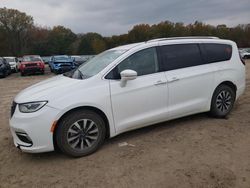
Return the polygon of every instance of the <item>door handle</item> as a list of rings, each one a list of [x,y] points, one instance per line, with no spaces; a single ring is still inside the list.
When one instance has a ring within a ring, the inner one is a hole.
[[[179,78],[175,77],[171,78],[168,82],[169,83],[175,82],[181,80]]]
[[[156,86],[168,84],[166,83],[168,82],[160,80],[158,81],[154,84]]]

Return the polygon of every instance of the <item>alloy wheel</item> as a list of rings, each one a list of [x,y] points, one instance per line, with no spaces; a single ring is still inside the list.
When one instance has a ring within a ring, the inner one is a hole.
[[[222,91],[218,94],[218,95],[216,99],[216,105],[217,109],[221,111],[222,112],[224,112],[230,110],[232,103],[232,99],[233,99],[230,92],[225,90],[224,90]]]
[[[81,119],[71,125],[67,132],[67,141],[69,145],[70,145],[72,149],[79,150],[81,151],[90,148],[97,140],[99,135],[99,131],[97,126],[94,121],[93,121],[89,119]]]

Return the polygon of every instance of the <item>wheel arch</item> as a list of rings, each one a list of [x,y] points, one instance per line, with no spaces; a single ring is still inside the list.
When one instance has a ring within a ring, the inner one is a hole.
[[[60,117],[57,122],[55,128],[54,126],[53,136],[53,140],[54,148],[57,149],[58,149],[57,145],[56,140],[57,129],[60,123],[63,119],[66,116],[71,113],[75,111],[82,110],[88,110],[92,111],[96,113],[102,117],[105,123],[106,133],[105,138],[110,138],[110,124],[108,119],[105,113],[101,110],[95,107],[91,106],[78,106],[80,107],[76,107],[67,111],[63,114]]]
[[[210,108],[209,112],[211,116],[218,118],[223,118],[228,115],[229,112],[230,114],[231,108],[230,111],[223,115],[224,114],[217,114],[219,113],[214,110],[215,101],[212,100],[216,99],[214,97],[217,89],[222,86],[226,86],[230,87],[233,91],[235,95],[235,98],[237,93],[237,88],[236,84],[235,84],[231,81],[224,81],[219,84],[217,86],[214,90],[212,94],[212,96],[210,101],[209,110]]]
[[[226,85],[233,89],[235,92],[236,95],[237,89],[236,83],[235,85],[232,81],[224,81],[222,82],[215,88],[214,93],[215,91],[218,87],[222,85]]]
[[[226,85],[232,88],[235,92],[236,95],[237,91],[237,87],[236,84],[235,84],[231,81],[225,80],[227,81],[224,81],[220,83],[216,86],[211,94],[212,94],[210,100],[210,102],[208,103],[208,107],[209,111],[211,109],[212,99],[213,101],[213,96],[217,88],[222,85]]]

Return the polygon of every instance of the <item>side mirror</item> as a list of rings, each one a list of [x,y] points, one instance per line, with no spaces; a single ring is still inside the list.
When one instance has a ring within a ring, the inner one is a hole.
[[[127,81],[136,79],[137,77],[137,73],[136,71],[127,69],[128,70],[125,70],[120,73],[121,77],[121,87],[125,87],[127,82]]]

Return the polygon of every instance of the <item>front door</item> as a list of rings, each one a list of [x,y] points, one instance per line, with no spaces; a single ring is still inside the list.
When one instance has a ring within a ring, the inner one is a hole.
[[[155,48],[148,48],[135,53],[120,63],[115,69],[119,73],[124,70],[129,69],[133,70],[137,72],[138,76],[135,80],[128,81],[125,87],[121,87],[119,79],[110,80],[110,89],[112,105],[113,114],[117,133],[122,132],[162,121],[167,120],[167,101],[168,99],[167,82],[164,72],[159,72],[158,60],[156,50]]]

